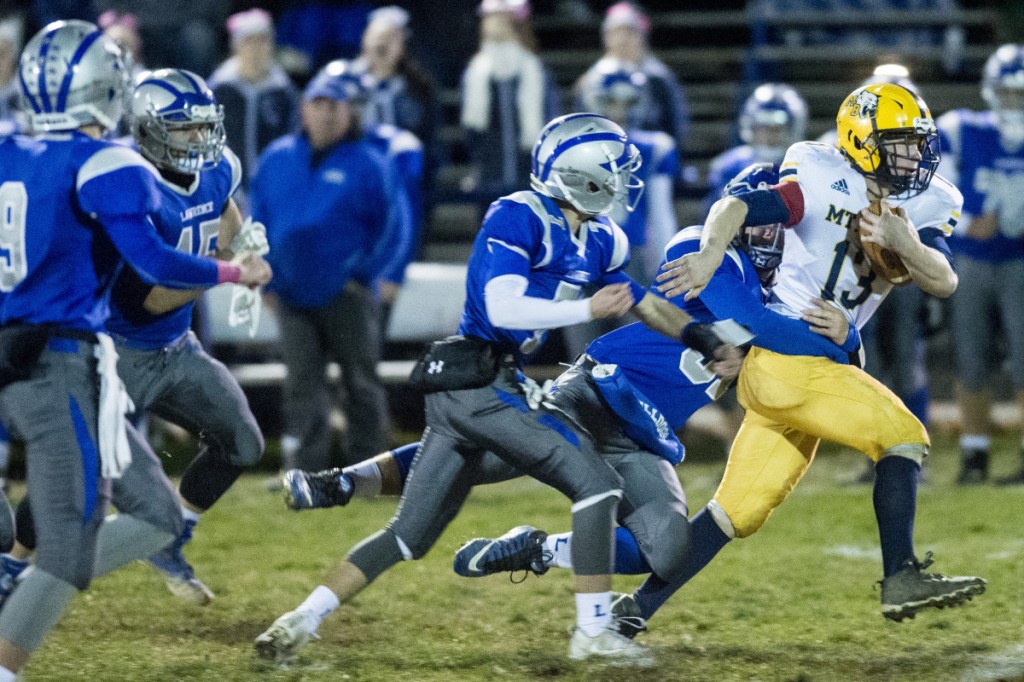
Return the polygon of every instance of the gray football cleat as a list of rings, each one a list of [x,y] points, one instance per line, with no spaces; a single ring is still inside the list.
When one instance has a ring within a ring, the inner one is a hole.
[[[269,628],[255,639],[254,646],[257,653],[261,658],[280,662],[289,660],[313,638],[318,638],[316,632],[317,624],[312,613],[302,610],[295,610],[288,612],[277,618]]]
[[[613,592],[611,608],[613,627],[622,635],[630,639],[647,630],[646,621],[642,616],[640,608],[632,594],[620,593]]]
[[[912,618],[920,611],[926,608],[942,608],[960,605],[985,591],[987,582],[980,577],[966,576],[947,577],[936,573],[927,573],[922,570],[933,564],[932,553],[928,552],[923,561],[919,562],[914,558],[908,559],[900,571],[880,581],[881,589],[882,614],[885,618],[898,622],[908,618]]]
[[[595,659],[615,666],[631,666],[646,667],[654,664],[654,658],[648,648],[635,642],[619,633],[613,626],[604,629],[599,635],[592,637],[588,636],[581,629],[576,628],[572,636],[569,647],[569,659],[576,661]]]

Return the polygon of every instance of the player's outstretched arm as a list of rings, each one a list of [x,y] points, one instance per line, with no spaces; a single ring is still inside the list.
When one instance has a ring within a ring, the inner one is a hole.
[[[670,298],[685,293],[686,300],[691,300],[701,293],[721,263],[729,244],[743,223],[748,211],[748,205],[735,197],[725,197],[715,203],[712,207],[702,233],[701,248],[699,252],[685,255],[662,265],[663,272],[657,276],[658,290]]]
[[[903,208],[894,208],[883,201],[881,215],[876,215],[867,207],[859,215],[862,241],[871,242],[895,252],[901,257],[915,283],[925,292],[941,298],[948,298],[957,288],[958,278],[949,258],[940,249],[922,242],[920,235]],[[936,235],[937,239],[942,240],[941,236]]]

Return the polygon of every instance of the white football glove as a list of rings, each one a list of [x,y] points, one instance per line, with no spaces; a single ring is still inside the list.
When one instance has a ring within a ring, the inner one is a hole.
[[[251,339],[255,336],[259,324],[262,307],[262,299],[259,289],[251,289],[245,286],[235,285],[233,288],[228,321],[230,327],[248,325],[248,334]]]
[[[554,381],[549,379],[542,385],[529,377],[525,377],[523,381],[519,383],[524,393],[528,405],[531,410],[538,410],[545,402],[550,397],[549,394]]]
[[[265,227],[262,223],[254,221],[251,216],[246,218],[239,231],[232,240],[229,247],[236,257],[251,254],[265,256],[270,250]]]

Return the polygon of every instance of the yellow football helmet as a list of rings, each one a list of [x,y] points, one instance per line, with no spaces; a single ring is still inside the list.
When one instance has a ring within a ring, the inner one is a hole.
[[[867,85],[854,90],[844,101],[837,115],[837,146],[855,168],[862,174],[889,188],[893,194],[912,196],[919,194],[928,187],[940,159],[937,133],[934,121],[924,101],[917,95],[901,85],[889,83]]]

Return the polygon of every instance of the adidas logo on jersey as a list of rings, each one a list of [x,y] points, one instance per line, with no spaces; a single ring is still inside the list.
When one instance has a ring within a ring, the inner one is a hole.
[[[847,183],[845,179],[841,179],[831,184],[831,189],[838,191],[849,196],[850,194]]]

